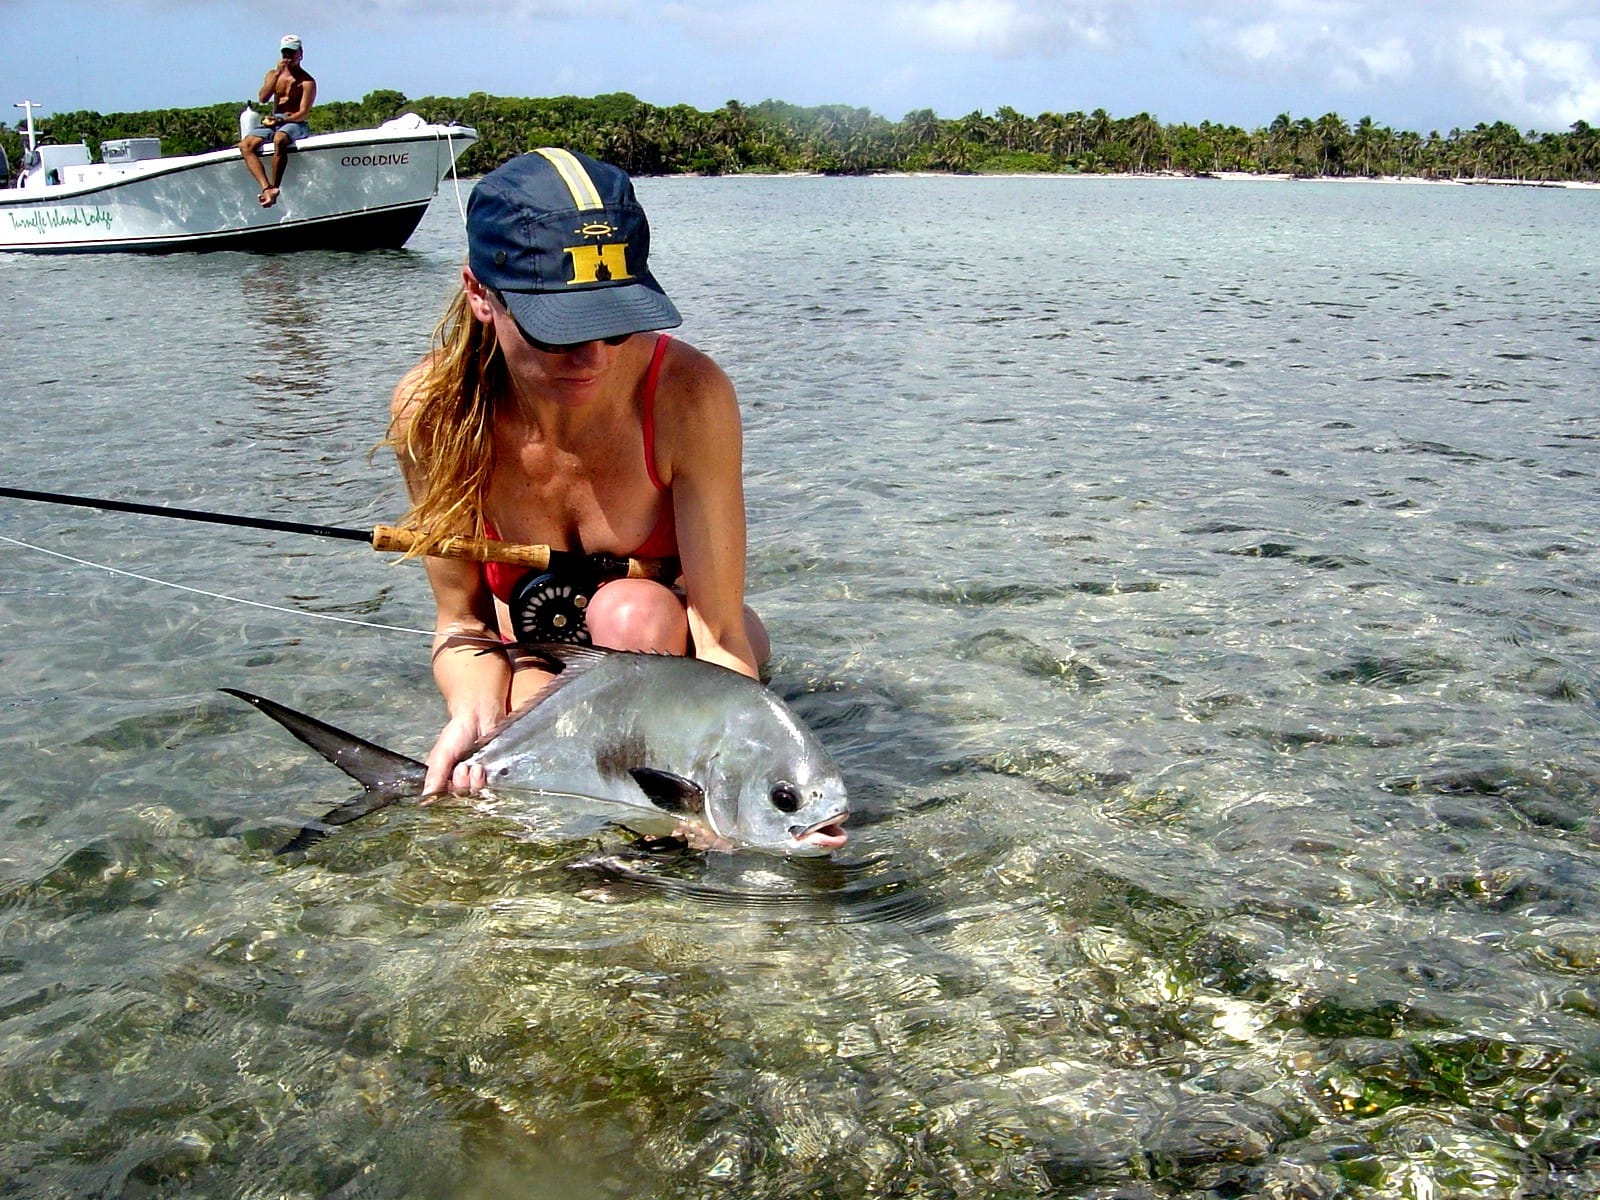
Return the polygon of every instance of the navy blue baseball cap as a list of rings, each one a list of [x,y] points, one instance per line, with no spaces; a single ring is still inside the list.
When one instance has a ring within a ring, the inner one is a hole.
[[[521,329],[534,339],[553,344],[579,343],[680,326],[683,318],[648,270],[649,227],[628,175],[619,168],[565,149],[543,148],[514,158],[483,177],[471,193],[467,211],[468,265],[479,283],[498,291]]]

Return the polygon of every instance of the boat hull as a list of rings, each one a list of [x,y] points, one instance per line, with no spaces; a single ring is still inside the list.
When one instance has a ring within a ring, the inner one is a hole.
[[[123,166],[94,165],[69,168],[63,183],[0,191],[0,252],[68,253],[201,251],[231,249],[272,252],[308,249],[363,250],[401,246],[411,235],[456,159],[477,139],[471,128],[418,124],[307,137],[291,149],[278,202],[268,209],[258,204],[258,187],[236,150],[149,160]],[[271,149],[264,156],[271,171]]]

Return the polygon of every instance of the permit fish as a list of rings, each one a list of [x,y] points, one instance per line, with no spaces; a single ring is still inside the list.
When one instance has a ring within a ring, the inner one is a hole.
[[[474,750],[467,761],[484,766],[490,792],[522,790],[585,797],[627,806],[633,813],[617,824],[689,828],[716,849],[748,848],[793,855],[824,855],[845,845],[849,809],[845,782],[822,744],[786,704],[757,680],[692,658],[543,644],[532,651],[560,673],[535,699],[512,713]],[[224,691],[253,705],[363,785],[367,794],[325,815],[320,826],[308,826],[280,852],[302,849],[336,826],[421,791],[426,765],[258,695],[226,687]]]

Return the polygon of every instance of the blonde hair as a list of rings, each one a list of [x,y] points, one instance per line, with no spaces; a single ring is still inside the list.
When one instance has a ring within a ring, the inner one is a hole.
[[[484,512],[493,463],[492,422],[495,398],[504,393],[510,380],[492,325],[477,320],[471,312],[464,286],[450,303],[433,333],[433,349],[414,372],[401,410],[394,416],[382,446],[390,446],[412,469],[407,474],[422,485],[403,523],[430,538],[456,534],[483,537],[485,527]]]

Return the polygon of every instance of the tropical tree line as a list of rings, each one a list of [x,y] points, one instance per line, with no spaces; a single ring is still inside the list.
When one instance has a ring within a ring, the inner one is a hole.
[[[733,101],[710,113],[685,105],[657,107],[624,92],[592,97],[514,98],[475,93],[463,98],[409,98],[385,88],[358,101],[319,102],[310,119],[315,132],[367,127],[409,110],[435,122],[456,122],[476,128],[479,140],[460,163],[464,174],[482,173],[532,146],[562,145],[615,163],[636,174],[791,172],[858,174],[893,171],[1213,174],[1223,172],[1343,177],[1403,176],[1430,179],[1600,180],[1600,130],[1581,120],[1562,132],[1521,131],[1504,121],[1424,134],[1389,128],[1365,116],[1352,123],[1332,112],[1314,120],[1282,114],[1255,131],[1209,122],[1164,125],[1149,113],[1114,118],[1103,109],[1027,116],[1008,106],[951,119],[920,108],[893,122],[866,109],[839,105],[803,107],[772,100],[749,106]],[[104,139],[157,135],[168,154],[201,152],[235,143],[240,103],[126,113],[67,112],[36,121],[42,137],[61,143],[87,141],[94,152]],[[15,164],[21,148],[17,131],[0,125],[0,141]]]

